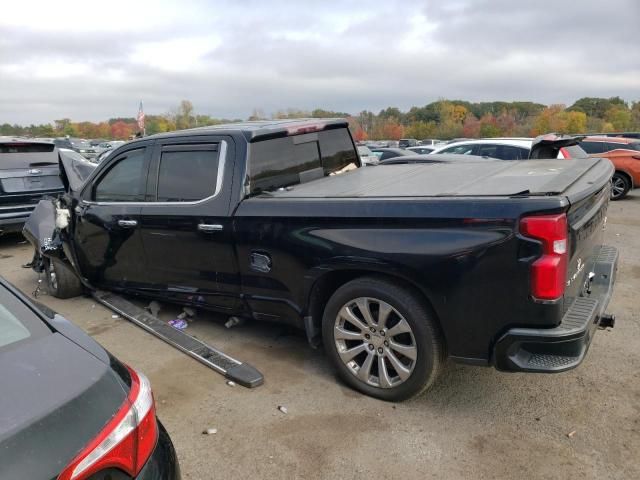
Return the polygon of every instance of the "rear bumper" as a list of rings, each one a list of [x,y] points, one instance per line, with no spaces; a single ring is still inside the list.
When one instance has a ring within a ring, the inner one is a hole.
[[[181,474],[175,450],[170,438],[163,425],[158,420],[159,434],[158,441],[152,454],[147,462],[138,475],[135,480],[181,480]]]
[[[495,344],[493,355],[493,364],[498,370],[509,371],[552,373],[566,371],[579,365],[585,357],[596,330],[603,318],[611,297],[616,276],[618,261],[618,252],[616,248],[604,245],[594,264],[593,271],[595,275],[591,284],[589,295],[575,298],[556,328],[516,328],[508,330]]]
[[[28,204],[5,206],[0,206],[0,232],[20,231],[23,225],[37,205],[37,203],[33,204]]]

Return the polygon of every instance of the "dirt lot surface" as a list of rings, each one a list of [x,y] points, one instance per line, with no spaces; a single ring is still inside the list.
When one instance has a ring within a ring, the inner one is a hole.
[[[621,201],[610,204],[606,242],[620,249],[621,261],[615,294],[608,310],[618,315],[615,330],[598,332],[584,363],[576,370],[557,375],[507,374],[490,369],[450,364],[434,388],[425,395],[401,404],[389,404],[359,395],[336,381],[322,352],[310,349],[302,334],[279,326],[251,323],[227,330],[223,325],[226,318],[202,312],[186,331],[259,368],[265,376],[265,385],[254,390],[227,386],[224,378],[109,311],[88,298],[60,300],[41,294],[38,299],[72,320],[122,360],[146,373],[151,380],[158,405],[158,414],[176,445],[184,479],[313,478],[346,479],[350,478],[461,479],[525,478],[640,479],[640,191]],[[36,287],[36,273],[20,267],[31,258],[30,246],[17,237],[0,237],[0,273],[28,294]],[[166,305],[160,316],[169,321],[180,309]],[[205,428],[217,428],[216,435],[201,435]],[[287,407],[287,415],[277,410],[279,404]]]

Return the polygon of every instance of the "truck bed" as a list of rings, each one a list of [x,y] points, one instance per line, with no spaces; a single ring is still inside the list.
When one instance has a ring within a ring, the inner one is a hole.
[[[276,197],[295,198],[368,197],[428,197],[451,196],[485,196],[548,195],[570,194],[573,186],[580,183],[580,179],[601,184],[595,180],[611,175],[609,162],[590,158],[577,160],[534,160],[512,161],[489,161],[482,163],[389,165],[361,168],[337,176],[327,177],[275,192],[269,195]],[[583,193],[587,184],[578,189]]]

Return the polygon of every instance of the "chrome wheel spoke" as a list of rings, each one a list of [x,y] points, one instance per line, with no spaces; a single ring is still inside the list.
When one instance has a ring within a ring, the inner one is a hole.
[[[392,385],[383,356],[378,356],[378,374],[380,386],[383,388],[390,388]]]
[[[417,356],[417,347],[410,345],[406,345],[400,344],[396,342],[390,341],[389,344],[389,349],[393,351],[397,352],[410,359],[411,360],[416,360]]]
[[[368,330],[368,328],[353,312],[349,306],[344,306],[340,311],[339,315],[345,320],[362,331]]]
[[[392,337],[398,335],[402,333],[410,333],[411,331],[410,325],[408,323],[404,318],[401,318],[401,319],[397,324],[387,331],[387,335],[388,337]]]
[[[338,326],[334,327],[334,335],[335,339],[340,340],[350,340],[363,341],[364,338],[362,332],[356,332],[350,331]]]
[[[338,351],[338,353],[343,362],[347,363],[351,361],[355,357],[362,352],[367,350],[366,344],[362,343],[362,344],[352,348],[341,351]]]
[[[370,352],[369,352],[365,360],[358,370],[357,377],[365,382],[369,382],[371,368],[376,357],[376,355]]]
[[[380,302],[379,306],[378,319],[377,325],[381,329],[385,328],[389,316],[394,309],[388,304],[384,302]]]
[[[356,300],[356,304],[368,326],[374,326],[375,324],[370,311],[369,306],[369,299],[361,298]]]
[[[392,352],[387,352],[387,357],[389,361],[400,378],[404,381],[410,376],[411,372]]]

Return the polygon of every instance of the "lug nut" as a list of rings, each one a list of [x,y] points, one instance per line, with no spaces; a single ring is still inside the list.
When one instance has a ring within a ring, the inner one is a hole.
[[[372,333],[375,333],[376,329],[375,331],[375,328],[371,327],[370,330]]]
[[[389,342],[387,341],[385,341],[384,344],[387,348],[389,346]]]
[[[378,353],[381,354],[383,353],[383,349],[381,348],[382,347],[378,348]]]
[[[365,334],[365,338],[368,339],[370,339],[370,335],[369,334]]]
[[[373,344],[369,344],[368,346],[369,350],[373,350],[374,349],[374,345]]]
[[[385,336],[385,330],[380,330],[380,334],[381,336]]]

